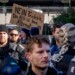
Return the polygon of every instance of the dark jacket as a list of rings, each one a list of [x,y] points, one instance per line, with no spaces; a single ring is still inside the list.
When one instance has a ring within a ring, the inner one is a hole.
[[[61,54],[58,58],[56,54],[57,59],[56,57],[56,59],[52,59],[52,61],[54,65],[58,70],[63,72],[63,75],[67,75],[66,74],[69,68],[70,63],[75,54],[75,50],[71,48],[69,48],[66,53],[62,54]]]
[[[25,60],[24,54],[24,50],[21,46],[17,44],[11,43],[8,42],[5,46],[0,48],[0,60],[2,60],[7,59],[5,58],[9,56],[8,55],[16,60],[18,65],[20,66],[22,70],[24,70],[26,69],[23,67],[27,67],[26,64],[27,66],[27,62]]]
[[[75,55],[74,57],[71,61],[69,67],[67,75],[75,75]]]
[[[16,60],[9,56],[7,57],[3,60],[1,60],[0,65],[0,75],[16,75],[21,74],[21,69],[19,65],[17,64]]]
[[[49,67],[46,75],[57,75],[57,73],[54,69]],[[31,67],[29,67],[29,69],[26,75],[36,75],[31,69]],[[24,75],[26,73],[22,74]]]

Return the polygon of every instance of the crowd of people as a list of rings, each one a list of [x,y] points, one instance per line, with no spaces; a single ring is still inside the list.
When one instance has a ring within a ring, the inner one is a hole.
[[[54,25],[52,29],[51,42],[50,39],[47,35],[39,35],[39,31],[37,27],[33,27],[31,32],[28,30],[24,28],[19,31],[17,28],[14,28],[9,30],[7,26],[5,25],[0,25],[0,75],[74,75],[75,73],[75,25],[71,23],[68,23],[64,25]]]

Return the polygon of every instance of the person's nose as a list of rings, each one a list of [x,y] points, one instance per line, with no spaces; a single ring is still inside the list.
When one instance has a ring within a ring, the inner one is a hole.
[[[47,58],[49,54],[45,51],[44,53],[44,57],[46,57]]]

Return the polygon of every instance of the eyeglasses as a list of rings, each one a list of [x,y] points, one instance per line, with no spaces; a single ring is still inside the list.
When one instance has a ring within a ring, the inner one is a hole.
[[[14,36],[18,36],[20,34],[14,34],[12,33],[9,35]]]

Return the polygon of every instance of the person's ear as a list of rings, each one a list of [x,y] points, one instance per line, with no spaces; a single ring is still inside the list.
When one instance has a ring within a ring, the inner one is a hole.
[[[32,57],[31,52],[27,52],[26,51],[25,56],[28,61],[31,61],[32,59]]]

